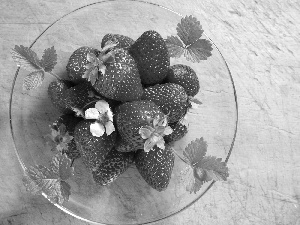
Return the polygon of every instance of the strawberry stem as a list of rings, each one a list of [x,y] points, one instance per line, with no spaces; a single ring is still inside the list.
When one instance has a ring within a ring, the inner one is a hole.
[[[54,73],[49,71],[50,72],[46,72],[53,76],[60,81],[62,80],[58,75]]]
[[[177,153],[175,149],[172,147],[171,148],[172,152],[180,159],[187,164],[189,164],[183,157],[178,154],[180,153]]]

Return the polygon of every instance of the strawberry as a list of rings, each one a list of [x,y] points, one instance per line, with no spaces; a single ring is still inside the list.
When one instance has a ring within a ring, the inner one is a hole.
[[[165,142],[167,143],[174,142],[179,140],[184,136],[186,135],[188,131],[186,126],[183,124],[179,122],[176,123],[170,124],[169,124],[173,131],[171,134],[164,136]]]
[[[54,129],[55,131],[59,131],[60,126],[64,124],[66,132],[68,132],[68,135],[73,136],[74,136],[74,133],[75,127],[79,122],[83,120],[82,118],[73,116],[73,115],[66,114],[61,116],[52,124],[51,129]],[[67,148],[62,150],[62,154],[66,153],[67,155],[71,160],[76,159],[80,157],[80,152],[77,150],[74,138],[68,143],[67,144]],[[62,137],[58,138],[61,139],[62,139]]]
[[[141,78],[142,84],[149,84],[151,85],[159,83],[163,81],[167,74],[170,63],[170,59],[166,45],[164,40],[158,32],[151,30],[143,33],[130,48],[129,51],[135,60],[137,64]]]
[[[120,139],[117,146],[117,150],[123,152],[134,151],[138,149],[144,149],[144,145],[145,141],[140,133],[140,129],[145,126],[149,126],[154,117],[158,116],[159,117],[163,117],[164,115],[159,109],[157,105],[150,101],[134,101],[132,102],[128,102],[121,105],[116,109],[115,118],[117,129],[119,131]]]
[[[190,67],[186,65],[178,64],[176,64],[171,66],[169,70],[167,75],[166,82],[178,84],[182,86],[185,90],[188,96],[192,96],[193,97],[199,92],[200,86],[199,81],[197,75],[194,70]]]
[[[99,72],[95,83],[93,86],[97,92],[106,97],[115,100],[124,102],[125,101],[130,101],[139,100],[143,94],[143,90],[137,67],[133,58],[129,54],[127,50],[121,49],[113,49],[114,58],[113,62],[107,63],[106,62],[104,75],[102,72]]]
[[[85,65],[88,63],[87,56],[88,53],[92,53],[96,55],[100,54],[98,53],[100,52],[96,49],[89,47],[84,46],[79,48],[72,53],[67,64],[66,69],[67,70],[69,79],[75,83],[80,83],[87,80],[81,76],[85,75],[84,74],[86,70]]]
[[[133,152],[120,152],[113,148],[108,154],[103,162],[96,171],[93,172],[93,177],[96,183],[100,184],[101,185],[107,185],[111,183],[116,179],[124,172],[125,172],[132,163],[133,161],[133,156],[134,156]]]
[[[65,114],[69,114],[74,112],[73,111],[67,107],[66,102],[65,92],[66,92],[68,88],[72,86],[71,82],[64,80],[58,80],[50,83],[48,87],[48,95],[51,101],[56,108],[61,112]]]
[[[147,152],[140,150],[137,151],[134,158],[135,164],[139,172],[144,179],[150,186],[158,191],[162,191],[166,189],[169,183],[174,165],[175,157],[170,147],[166,146],[164,150],[154,146],[154,150]]]
[[[104,36],[101,43],[101,47],[104,48],[104,47],[108,41],[116,42],[118,44],[113,48],[119,48],[128,49],[134,42],[134,40],[129,37],[123,35],[117,34],[111,34],[109,33]]]
[[[82,157],[83,161],[88,168],[92,171],[96,171],[99,166],[103,163],[105,158],[109,152],[114,146],[116,139],[116,132],[111,133],[113,134],[108,135],[105,133],[100,137],[93,136],[90,130],[90,126],[93,122],[90,120],[83,120],[76,125],[74,133],[74,138],[76,145],[77,149],[79,150]]]
[[[78,84],[75,86],[68,89],[65,93],[66,99],[66,103],[67,107],[71,109],[74,108],[81,109],[89,103],[91,102],[95,102],[98,98],[102,98],[100,96],[96,97],[95,94],[96,92],[92,86],[90,82],[86,82],[85,80],[85,82]]]
[[[182,118],[183,118],[186,113],[189,106],[188,97],[184,89],[181,85],[170,83],[167,83],[163,84],[159,84],[144,89],[144,93],[142,97],[143,100],[149,100],[154,102],[159,108],[163,113],[169,116],[169,123],[173,123],[178,121]]]

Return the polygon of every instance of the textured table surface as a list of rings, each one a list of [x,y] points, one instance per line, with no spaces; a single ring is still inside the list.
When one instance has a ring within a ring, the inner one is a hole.
[[[234,0],[222,1],[208,0],[204,1],[192,0],[181,1],[177,0],[163,1],[149,0],[184,14],[201,15],[203,28],[219,47],[228,63],[236,85],[239,105],[239,123],[236,143],[229,163],[230,175],[228,182],[217,183],[202,199],[179,215],[158,223],[169,225],[181,224],[226,225],[291,225],[300,224],[300,71],[300,0]],[[10,56],[10,49],[16,44],[28,46],[51,22],[68,12],[93,1],[51,0],[44,1],[26,0],[2,0],[0,4],[0,71],[1,109],[0,125],[0,224],[28,224],[32,225],[43,224],[69,224],[78,225],[87,224],[62,212],[42,197],[29,195],[21,183],[22,171],[13,150],[12,139],[9,133],[8,112],[9,92],[16,67]]]

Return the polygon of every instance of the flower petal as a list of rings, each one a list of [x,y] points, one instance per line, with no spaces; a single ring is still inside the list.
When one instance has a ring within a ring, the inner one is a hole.
[[[110,108],[109,109],[107,112],[107,116],[110,121],[113,121],[113,114]]]
[[[151,137],[151,135],[153,132],[153,131],[146,127],[142,127],[139,129],[139,133],[143,139],[147,139]]]
[[[153,150],[153,148],[162,138],[161,136],[157,135],[153,135],[149,138],[148,138],[144,144],[144,151],[146,152],[150,152],[148,151]]]
[[[153,127],[156,127],[160,121],[161,119],[162,118],[158,115],[156,115],[153,120]]]
[[[87,60],[92,63],[96,60],[97,57],[96,56],[94,53],[87,53]]]
[[[100,116],[99,111],[95,108],[88,108],[85,112],[85,118],[88,119],[98,119]]]
[[[90,126],[90,132],[91,132],[93,136],[100,137],[104,134],[105,130],[104,126],[98,122],[94,122],[96,123],[92,123]]]
[[[165,127],[165,129],[163,133],[165,135],[170,135],[173,131],[173,130],[170,126],[166,126],[168,127]]]
[[[163,138],[161,138],[156,144],[158,148],[163,149],[165,149],[165,142]]]
[[[109,111],[110,109],[109,105],[106,101],[102,100],[100,100],[96,102],[95,107],[99,112],[101,114],[103,114]]]
[[[108,121],[105,125],[105,127],[107,135],[109,135],[116,130],[115,129],[115,128],[112,121]]]
[[[168,121],[167,120],[167,116],[165,116],[158,122],[157,126],[167,126]]]

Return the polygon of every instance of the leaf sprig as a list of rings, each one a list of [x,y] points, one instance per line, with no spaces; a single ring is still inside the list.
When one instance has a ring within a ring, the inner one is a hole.
[[[71,160],[64,154],[58,153],[53,157],[49,168],[42,165],[38,165],[32,166],[26,169],[23,179],[23,183],[26,188],[26,190],[33,194],[39,195],[45,193],[48,199],[53,202],[57,204],[63,204],[63,202],[68,201],[71,187],[66,181],[73,175],[74,171],[74,167],[71,167]]]
[[[57,62],[57,56],[56,51],[53,47],[45,49],[41,61],[35,52],[31,49],[22,45],[16,45],[14,49],[12,49],[11,54],[13,59],[19,67],[24,69],[30,72],[25,78],[23,84],[23,90],[30,90],[39,87],[42,83],[44,79],[45,73],[49,73],[54,76],[58,79],[60,79],[59,77],[51,72],[56,64]]]
[[[199,21],[194,17],[190,15],[182,18],[180,24],[179,22],[176,29],[177,31],[177,36],[168,36],[165,42],[167,46],[170,57],[180,58],[183,54],[188,61],[194,62],[200,62],[201,60],[205,60],[212,55],[211,53],[212,49],[212,45],[209,40],[201,39],[203,32],[202,27]]]
[[[195,193],[199,191],[201,187],[204,183],[212,180],[217,181],[221,181],[221,180],[225,181],[229,175],[227,166],[225,162],[222,162],[222,158],[217,158],[214,156],[206,156],[207,148],[207,144],[202,138],[198,139],[191,142],[185,149],[183,153],[185,159],[184,161],[189,165],[187,171],[184,171],[184,176],[188,179],[187,182],[186,190],[191,193]]]

